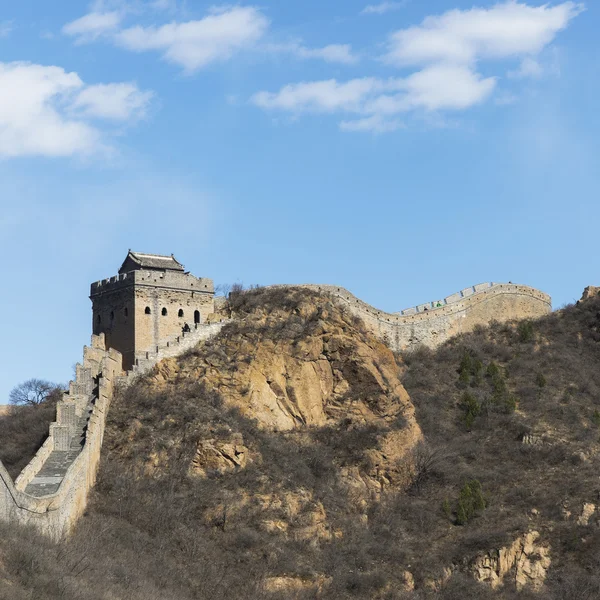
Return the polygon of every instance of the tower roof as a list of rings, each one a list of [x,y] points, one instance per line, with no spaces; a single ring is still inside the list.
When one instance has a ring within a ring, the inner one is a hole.
[[[120,274],[136,270],[144,269],[159,270],[166,270],[184,272],[185,270],[183,265],[177,261],[173,255],[168,256],[135,252],[130,250],[119,271]]]

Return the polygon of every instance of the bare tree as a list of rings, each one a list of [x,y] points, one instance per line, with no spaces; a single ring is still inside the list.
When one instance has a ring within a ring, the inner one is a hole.
[[[232,287],[232,284],[224,283],[216,285],[215,287],[215,291],[217,295],[220,295],[225,297],[226,298],[228,297]]]
[[[64,392],[64,387],[58,384],[43,380],[33,378],[22,383],[13,388],[9,394],[9,403],[13,405],[37,405],[49,399],[58,399],[59,395]]]

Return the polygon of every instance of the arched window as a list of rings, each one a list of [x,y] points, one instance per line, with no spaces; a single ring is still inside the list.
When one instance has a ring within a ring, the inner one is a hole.
[[[167,316],[168,312],[167,313],[167,308],[163,308],[162,311],[162,316]]]
[[[150,315],[151,314],[151,310],[150,307],[146,307],[145,309],[145,313],[146,315]]]
[[[199,324],[200,322],[200,313],[197,309],[194,313],[194,322],[195,324]]]
[[[181,318],[185,317],[184,316],[184,312],[183,309],[179,309],[178,313],[178,317]]]
[[[101,321],[101,316],[99,313],[97,316],[97,323],[100,324],[101,324],[102,320]]]
[[[110,315],[111,323],[114,319],[114,311],[111,311]]]
[[[128,308],[125,308],[124,311],[124,316],[127,317],[128,317]]]

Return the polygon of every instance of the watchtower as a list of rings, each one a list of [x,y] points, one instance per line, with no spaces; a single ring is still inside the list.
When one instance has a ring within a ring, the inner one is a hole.
[[[134,252],[130,250],[116,276],[93,283],[90,296],[92,303],[94,334],[104,333],[107,347],[111,347],[122,353],[124,369],[129,369],[135,362],[136,354],[153,350],[162,343],[179,334],[186,323],[191,326],[205,322],[209,314],[214,313],[214,285],[212,279],[198,278],[185,271],[184,267],[173,255],[167,256]]]

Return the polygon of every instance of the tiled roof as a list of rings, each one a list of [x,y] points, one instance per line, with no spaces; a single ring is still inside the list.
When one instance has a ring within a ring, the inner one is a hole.
[[[173,270],[182,272],[185,270],[183,265],[177,261],[173,255],[167,256],[162,255],[133,252],[130,250],[121,268],[124,268],[129,259],[134,263],[135,267],[139,269],[146,268],[150,269]]]

